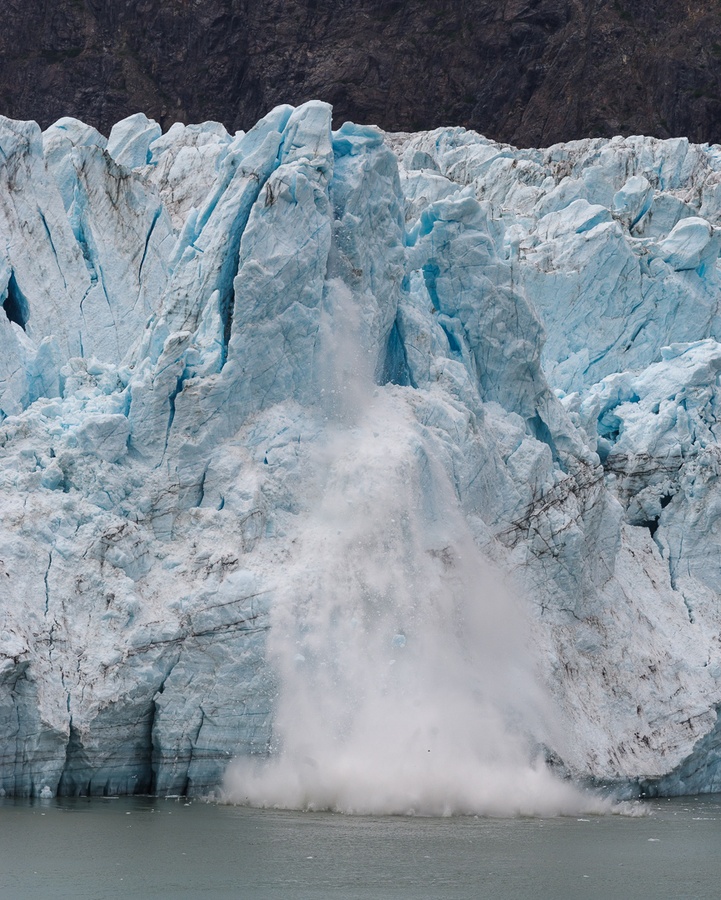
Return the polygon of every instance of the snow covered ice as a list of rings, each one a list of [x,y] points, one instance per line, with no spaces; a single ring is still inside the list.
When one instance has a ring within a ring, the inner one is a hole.
[[[312,102],[274,110],[246,134],[230,135],[217,123],[161,129],[141,114],[117,124],[108,138],[68,117],[41,133],[36,124],[0,119],[0,288],[4,315],[0,315],[0,788],[8,794],[203,792],[219,788],[230,759],[263,759],[271,749],[303,764],[270,786],[261,771],[245,782],[255,801],[403,811],[416,802],[435,811],[496,811],[504,804],[472,779],[502,756],[511,767],[502,787],[519,810],[570,809],[575,801],[548,772],[537,757],[548,753],[573,778],[655,793],[721,789],[720,425],[721,149],[642,137],[585,140],[541,150],[517,150],[457,128],[405,136],[348,124],[333,133],[329,106]],[[385,765],[405,794],[391,798],[372,778]],[[414,734],[436,741],[437,759],[420,758]],[[363,800],[343,788],[348,766],[364,788]],[[413,793],[428,778],[440,789],[430,799]],[[347,754],[328,754],[340,734]],[[303,706],[304,736],[292,713]]]

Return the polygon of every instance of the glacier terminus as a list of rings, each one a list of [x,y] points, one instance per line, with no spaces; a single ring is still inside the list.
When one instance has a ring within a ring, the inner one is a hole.
[[[341,759],[371,761],[414,795],[413,773],[439,787],[433,811],[496,811],[496,800],[471,787],[478,743],[490,781],[497,761],[517,755],[527,790],[550,768],[577,783],[612,786],[627,797],[721,790],[721,185],[721,147],[642,137],[591,139],[527,151],[499,144],[459,127],[406,135],[348,124],[333,132],[329,105],[278,106],[248,132],[231,135],[218,123],[162,128],[140,113],[116,124],[108,137],[69,117],[47,128],[0,117],[0,787],[6,795],[157,793],[203,795],[219,789],[231,760],[262,760],[290,747],[316,774],[286,785],[298,802],[358,810],[359,798],[325,799],[322,773]],[[444,781],[454,759],[462,781]]]

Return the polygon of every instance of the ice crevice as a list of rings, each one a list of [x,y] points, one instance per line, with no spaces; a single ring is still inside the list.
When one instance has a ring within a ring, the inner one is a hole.
[[[52,563],[52,550],[48,555],[48,560],[47,567],[44,574],[45,600],[44,615],[47,619],[49,608],[50,599],[49,580],[48,582],[50,570]]]
[[[17,284],[14,273],[11,271],[4,293],[3,306],[7,319],[17,325],[25,332],[29,314],[27,302],[23,296]]]
[[[151,238],[162,212],[162,208],[159,208],[154,214],[146,237],[140,262],[138,269],[138,284],[142,285],[142,277],[143,267],[146,259]]]

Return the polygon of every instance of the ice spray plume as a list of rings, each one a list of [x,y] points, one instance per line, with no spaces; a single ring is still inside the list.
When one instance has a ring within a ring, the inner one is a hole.
[[[536,680],[524,620],[512,597],[475,545],[431,435],[415,419],[409,399],[412,389],[374,386],[362,341],[334,335],[336,370],[327,374],[327,437],[311,462],[314,499],[293,544],[293,556],[274,604],[267,651],[281,683],[269,760],[238,760],[227,769],[225,790],[228,801],[250,805],[374,814],[426,814],[547,815],[604,810],[604,802],[558,780],[534,754],[545,735],[546,699]],[[344,314],[345,336],[359,333],[346,325],[354,310],[340,287],[335,300]]]

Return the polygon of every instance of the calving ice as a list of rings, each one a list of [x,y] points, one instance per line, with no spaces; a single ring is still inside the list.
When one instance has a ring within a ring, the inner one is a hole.
[[[591,140],[523,152],[457,128],[405,136],[349,124],[332,132],[329,106],[276,107],[247,134],[230,135],[217,123],[162,129],[140,114],[115,125],[108,139],[74,119],[62,119],[42,134],[36,124],[0,119],[1,317],[0,422],[0,785],[7,794],[204,793],[219,789],[240,802],[367,812],[555,813],[598,808],[598,802],[560,779],[609,784],[625,794],[711,790],[721,787],[719,549],[719,384],[721,150],[647,138]]]

